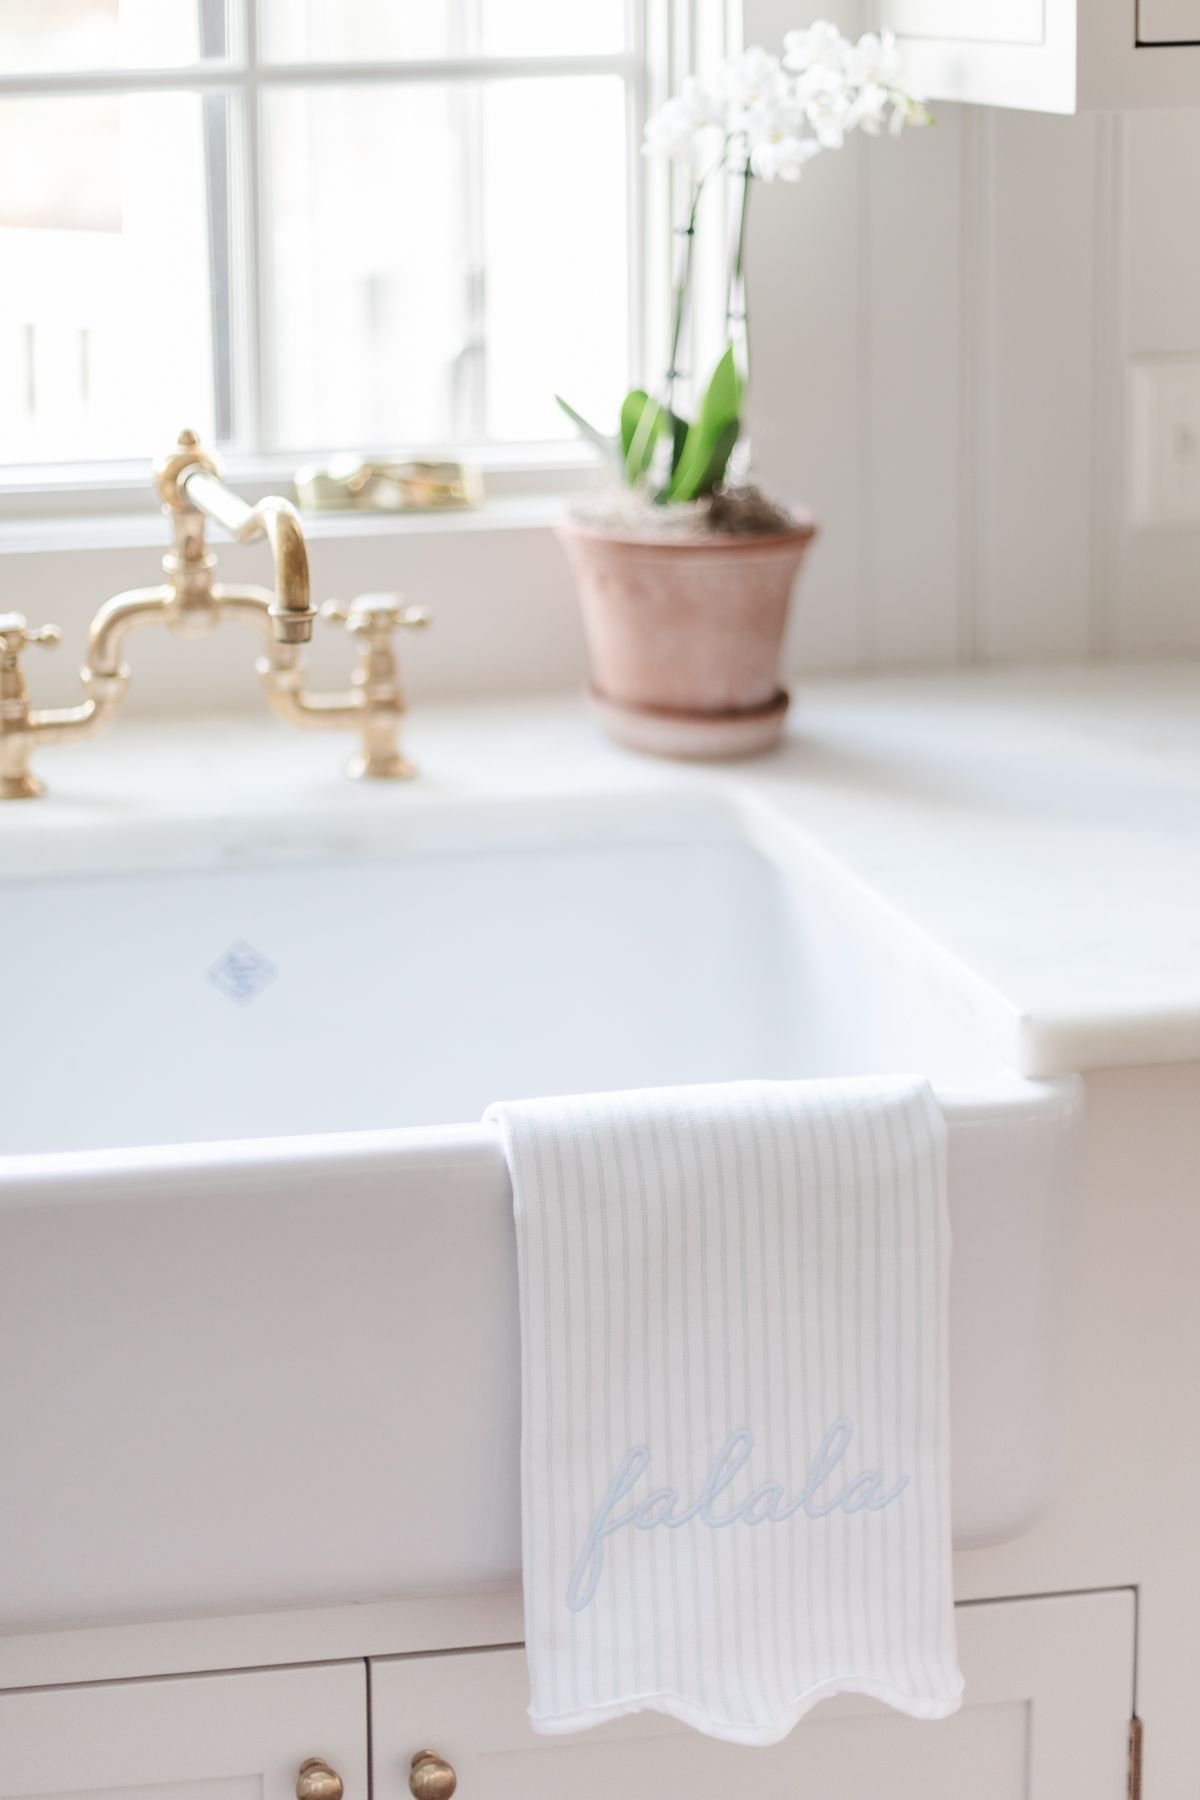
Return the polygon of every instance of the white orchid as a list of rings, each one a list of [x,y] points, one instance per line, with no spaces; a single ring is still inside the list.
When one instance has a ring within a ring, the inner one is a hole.
[[[743,170],[748,160],[754,174],[767,181],[783,171],[778,158],[772,152],[772,147],[785,143],[805,146],[804,151],[792,150],[786,159],[793,172],[789,178],[797,179],[801,166],[824,148],[840,147],[840,135],[847,121],[847,103],[836,87],[822,93],[807,77],[804,83],[794,82],[785,85],[771,102],[749,109],[737,122],[730,139],[729,159],[732,167]]]
[[[839,149],[855,129],[873,136],[931,122],[921,97],[906,83],[893,35],[868,33],[852,43],[830,22],[818,21],[785,35],[782,56],[753,45],[728,60],[707,83],[693,77],[649,119],[645,129],[645,153],[681,162],[689,173],[687,218],[678,228],[677,270],[672,291],[669,345],[663,381],[655,393],[635,387],[621,404],[619,433],[614,437],[586,422],[563,400],[563,409],[635,487],[653,487],[657,501],[676,503],[707,499],[727,480],[731,457],[739,440],[746,370],[746,303],[745,272],[747,207],[753,182],[797,181],[808,163],[824,150]],[[738,174],[737,209],[725,286],[726,347],[691,423],[677,406],[681,348],[688,316],[701,197],[710,179],[723,170]]]
[[[784,66],[789,72],[802,73],[814,68],[821,68],[840,71],[845,68],[848,54],[852,47],[835,25],[825,21],[816,21],[806,29],[790,31],[784,37]]]
[[[723,107],[718,98],[697,77],[688,77],[684,82],[680,95],[669,99],[646,124],[644,149],[648,155],[660,155],[697,166],[704,152],[706,142],[718,130],[724,131],[726,121]]]
[[[903,75],[901,59],[894,33],[887,31],[881,34],[868,32],[849,48],[846,65],[848,79],[856,86],[877,85],[886,89],[901,88]]]
[[[720,67],[710,87],[692,79],[647,122],[646,151],[686,163],[700,182],[721,163],[766,181],[798,178],[803,166],[822,149],[839,149],[855,128],[875,137],[886,128],[896,135],[907,124],[927,124],[930,118],[919,96],[905,82],[894,34],[869,32],[853,43],[828,21],[817,21],[803,29],[786,33],[782,58],[759,46],[749,46]]]
[[[892,95],[893,109],[889,123],[889,130],[892,136],[899,136],[906,125],[921,127],[932,124],[932,116],[923,100],[912,94],[904,94],[893,91]]]
[[[786,78],[779,58],[757,46],[751,46],[723,64],[719,77],[719,87],[736,112],[748,112],[758,107],[775,103],[786,91]]]
[[[843,146],[846,132],[859,122],[855,110],[855,96],[842,75],[825,64],[814,64],[797,78],[795,85],[797,99],[820,148],[839,149]]]
[[[891,100],[888,89],[873,82],[869,82],[859,90],[852,103],[852,125],[870,136],[879,135],[886,121]]]
[[[792,182],[799,180],[805,164],[821,151],[821,144],[815,139],[779,128],[766,133],[751,145],[749,160],[749,166],[754,175],[767,182],[779,179]]]
[[[851,87],[857,90],[853,104],[855,123],[870,135],[879,135],[886,118],[891,135],[898,135],[906,124],[922,125],[931,122],[921,96],[904,79],[901,56],[893,33],[865,33],[853,47],[847,60],[847,76]]]

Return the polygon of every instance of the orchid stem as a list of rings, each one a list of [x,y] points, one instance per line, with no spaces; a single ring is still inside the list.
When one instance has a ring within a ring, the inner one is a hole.
[[[673,320],[669,358],[665,381],[667,411],[674,412],[675,385],[679,375],[678,360],[687,311],[692,267],[692,253],[695,236],[699,204],[707,176],[703,175],[693,183],[686,227],[683,228],[683,247],[673,295]]]
[[[717,158],[693,181],[686,224],[681,230],[684,242],[679,269],[673,292],[673,319],[669,360],[665,380],[665,404],[668,411],[674,412],[675,385],[679,375],[678,360],[687,314],[692,271],[692,250],[696,232],[700,201],[709,178],[725,165],[731,139],[726,135]]]
[[[742,172],[738,205],[738,220],[727,286],[725,317],[727,338],[739,353],[744,379],[748,369],[748,328],[745,286],[745,262],[750,193],[752,180],[751,164],[748,158]]]

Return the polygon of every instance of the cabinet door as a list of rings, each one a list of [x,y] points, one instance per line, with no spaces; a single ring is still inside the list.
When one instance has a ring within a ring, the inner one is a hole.
[[[1077,8],[1087,0],[873,0],[871,11],[876,25],[896,32],[910,76],[929,97],[1052,112],[1073,112],[1079,103],[1078,82]],[[1134,0],[1104,0],[1109,7],[1127,7],[1128,36],[1132,43]]]
[[[667,1796],[674,1800],[723,1800],[745,1791],[759,1800],[792,1800],[808,1794],[834,1800],[886,1795],[889,1800],[1083,1800],[1125,1800],[1134,1649],[1133,1595],[1124,1592],[962,1606],[957,1617],[967,1700],[959,1714],[938,1724],[913,1721],[870,1702],[842,1698],[820,1706],[778,1747],[751,1750],[719,1743],[649,1713],[567,1738],[538,1737],[527,1722],[528,1685],[523,1650],[379,1661],[372,1666],[373,1800],[405,1800],[413,1756],[427,1749],[456,1769],[460,1800],[613,1800],[613,1796]]]
[[[910,76],[929,98],[1067,114],[1082,109],[1179,106],[1200,104],[1200,0],[870,0],[868,12],[874,26],[896,32]],[[750,13],[765,0],[745,0]]]
[[[1138,0],[1137,23],[1138,44],[1147,45],[1197,44],[1200,40],[1200,0]]]
[[[83,1800],[103,1793],[104,1800],[293,1800],[301,1763],[320,1756],[342,1778],[345,1800],[368,1800],[366,1674],[363,1663],[344,1663],[283,1670],[116,1683],[0,1695],[0,1800],[25,1800],[52,1795],[58,1800]]]

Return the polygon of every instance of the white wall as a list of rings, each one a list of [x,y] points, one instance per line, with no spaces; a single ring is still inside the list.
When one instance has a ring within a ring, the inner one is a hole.
[[[790,657],[793,671],[1200,651],[1200,527],[1134,527],[1128,502],[1128,369],[1134,355],[1200,356],[1200,234],[1194,199],[1200,163],[1200,111],[1046,117],[940,105],[937,127],[899,140],[859,141],[812,164],[799,187],[757,188],[750,225],[755,461],[770,485],[813,510],[822,532],[800,586]],[[565,564],[541,514],[518,526],[485,520],[445,543],[421,525],[400,540],[372,532],[350,543],[316,535],[312,556],[318,596],[397,587],[434,608],[437,629],[405,651],[414,699],[572,687],[584,680],[584,653]],[[29,658],[38,703],[72,701],[88,618],[105,594],[156,579],[160,532],[151,530],[144,544],[100,551],[86,538],[53,557],[0,543],[0,603],[62,623],[67,639],[58,659]],[[150,633],[136,644],[132,711],[258,704],[249,641],[179,645]],[[789,0],[751,0],[751,36],[776,44],[797,13]],[[267,576],[264,552],[221,548],[224,578]],[[320,660],[322,678],[337,679],[349,658],[335,640]]]
[[[759,467],[785,495],[808,502],[824,531],[803,586],[793,651],[800,664],[838,667],[1084,657],[1200,648],[1200,528],[1133,527],[1129,515],[1127,366],[1134,355],[1200,356],[1200,234],[1192,220],[1200,150],[1200,110],[1059,118],[939,105],[937,128],[900,141],[859,142],[810,166],[799,189],[760,190],[752,246],[756,451]],[[753,0],[753,22],[770,42],[793,9],[774,0]]]

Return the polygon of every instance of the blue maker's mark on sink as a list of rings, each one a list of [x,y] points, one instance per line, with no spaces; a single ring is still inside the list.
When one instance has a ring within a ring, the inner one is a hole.
[[[208,970],[208,979],[220,991],[238,1004],[247,1005],[256,998],[275,978],[278,972],[268,958],[243,939],[234,942]]]

